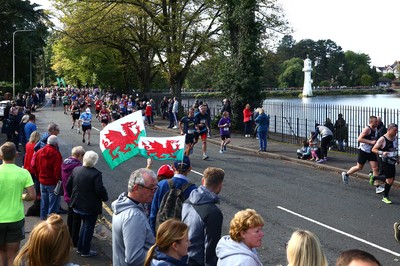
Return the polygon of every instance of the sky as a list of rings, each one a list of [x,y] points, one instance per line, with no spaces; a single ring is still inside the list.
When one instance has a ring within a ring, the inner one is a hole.
[[[399,23],[397,18],[400,7],[400,0],[379,0],[381,1],[352,0],[276,0],[278,4],[281,4],[286,15],[286,17],[294,31],[292,35],[297,42],[304,39],[310,39],[316,41],[329,39],[333,41],[345,51],[350,50],[359,53],[364,53],[369,55],[371,59],[371,65],[376,66],[381,66],[390,65],[400,59],[400,34],[397,33]],[[32,0],[30,1],[41,5],[46,8],[51,8],[49,0]]]

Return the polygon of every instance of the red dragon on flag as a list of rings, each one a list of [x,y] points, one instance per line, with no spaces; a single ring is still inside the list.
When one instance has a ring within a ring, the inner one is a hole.
[[[179,136],[175,137],[144,137],[140,138],[139,144],[139,148],[141,151],[141,155],[148,158],[152,158],[156,160],[179,160],[183,158],[185,143],[185,136]]]

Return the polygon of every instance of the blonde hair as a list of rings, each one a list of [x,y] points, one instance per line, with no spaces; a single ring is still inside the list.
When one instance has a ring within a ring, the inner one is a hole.
[[[156,235],[156,242],[149,250],[146,257],[145,261],[144,266],[149,266],[154,256],[155,249],[157,248],[161,252],[166,253],[170,247],[173,243],[178,242],[182,240],[187,236],[189,228],[186,224],[178,220],[174,219],[169,219],[161,224],[158,229]]]
[[[248,209],[237,212],[232,220],[231,219],[229,233],[232,240],[239,242],[243,241],[243,236],[242,238],[241,232],[247,231],[248,229],[264,225],[264,221],[261,215],[258,214],[255,210],[251,209]]]
[[[37,131],[33,131],[35,132],[32,132],[29,139],[29,143],[37,143],[39,141],[40,137],[40,133]]]
[[[13,264],[15,266],[23,265],[30,266],[35,266],[40,265],[45,266],[49,265],[54,266],[61,266],[66,264],[70,259],[70,252],[72,248],[72,243],[67,226],[60,215],[56,214],[51,214],[46,220],[36,225],[29,235],[29,238],[16,257]]]
[[[323,251],[319,240],[317,236],[311,232],[306,230],[296,230],[292,235],[288,243],[287,252],[288,266],[328,266],[328,263]]]

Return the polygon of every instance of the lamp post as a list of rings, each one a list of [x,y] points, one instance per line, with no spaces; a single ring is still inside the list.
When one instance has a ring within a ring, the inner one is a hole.
[[[31,32],[34,30],[17,30],[13,32],[13,99],[15,99],[15,34],[19,32]]]

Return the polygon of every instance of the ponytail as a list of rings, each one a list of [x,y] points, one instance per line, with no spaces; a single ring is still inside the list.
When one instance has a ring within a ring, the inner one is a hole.
[[[156,247],[157,247],[155,243],[148,251],[146,257],[144,264],[144,266],[150,266],[152,260],[154,256],[154,252]]]

